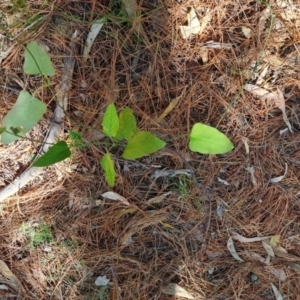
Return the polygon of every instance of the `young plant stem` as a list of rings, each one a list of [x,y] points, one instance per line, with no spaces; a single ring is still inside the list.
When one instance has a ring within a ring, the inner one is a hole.
[[[13,133],[10,132],[6,130],[4,132],[17,137],[21,138],[25,140],[31,141],[32,142],[43,143],[43,142],[43,140],[37,140],[30,138],[26,138],[28,137],[23,136]],[[44,143],[45,144],[53,145],[53,143],[49,143],[45,142]]]

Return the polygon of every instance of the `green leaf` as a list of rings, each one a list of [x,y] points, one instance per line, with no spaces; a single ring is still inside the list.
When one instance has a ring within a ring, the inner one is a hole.
[[[7,131],[2,133],[1,140],[4,145],[19,139],[20,137],[14,135],[14,129],[18,128],[18,135],[23,136],[34,127],[43,116],[46,111],[46,105],[42,102],[28,93],[28,92],[24,90],[20,92],[20,93],[16,102],[11,110],[6,115],[3,120],[2,126],[7,128]]]
[[[68,131],[69,137],[71,139],[71,143],[72,147],[75,147],[84,148],[84,144],[82,139],[82,135],[78,132],[74,131]]]
[[[10,129],[15,135],[17,135],[22,131],[23,127],[19,126],[21,127],[15,127],[11,126]]]
[[[222,154],[231,151],[234,147],[231,141],[222,133],[215,128],[209,126],[201,123],[196,123],[193,127],[190,136],[189,148],[191,151],[198,152],[202,154]]]
[[[4,131],[5,133],[6,128],[5,125],[4,127],[0,127],[0,133],[1,135]]]
[[[116,140],[120,140],[127,139],[131,137],[135,134],[137,129],[136,126],[136,119],[131,109],[127,107],[126,107],[120,112],[119,119],[119,129],[115,137]]]
[[[101,165],[105,171],[105,177],[107,181],[110,186],[114,186],[115,182],[116,175],[114,167],[114,162],[111,158],[111,155],[108,151],[103,157],[100,162]]]
[[[118,117],[114,103],[110,103],[112,104],[109,104],[105,112],[102,123],[103,129],[104,134],[105,134],[111,137],[115,137],[118,131],[119,127],[119,121]]]
[[[67,158],[71,156],[71,152],[66,142],[64,141],[59,141],[50,148],[49,149],[44,155],[37,159],[33,164],[34,167],[44,167],[55,164],[56,163],[62,161]]]
[[[25,73],[30,75],[34,75],[38,74],[52,76],[56,73],[51,62],[49,55],[40,47],[36,41],[31,41],[25,48],[25,60],[23,68]]]
[[[132,137],[128,139],[128,144],[122,156],[123,158],[128,159],[134,159],[139,158],[152,153],[162,148],[166,145],[166,143],[152,134],[146,131],[139,131]]]

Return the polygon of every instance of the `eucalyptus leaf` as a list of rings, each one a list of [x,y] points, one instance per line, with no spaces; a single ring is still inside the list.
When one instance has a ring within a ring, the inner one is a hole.
[[[52,165],[65,159],[71,156],[71,152],[66,142],[64,141],[60,141],[50,147],[48,151],[42,156],[36,160],[33,164],[34,167],[44,167]]]
[[[128,159],[134,159],[139,158],[152,153],[163,148],[166,144],[166,143],[149,132],[145,131],[139,131],[132,137],[128,139],[128,144],[122,156],[123,158]]]
[[[54,69],[49,55],[40,47],[36,41],[31,41],[25,48],[25,60],[23,68],[25,73],[30,75],[34,75],[38,74],[52,76],[56,73]]]
[[[120,112],[119,119],[119,129],[115,137],[117,140],[127,139],[131,137],[135,134],[137,129],[136,126],[136,119],[131,109],[127,107]]]
[[[89,57],[89,53],[94,42],[98,34],[102,28],[105,23],[106,19],[107,18],[103,17],[102,18],[95,20],[91,26],[90,30],[86,39],[85,46],[83,52],[83,61],[86,62]]]
[[[234,147],[231,141],[222,133],[215,128],[201,123],[196,123],[193,127],[190,136],[189,148],[191,151],[198,152],[202,154],[222,154],[231,151]]]
[[[115,137],[119,129],[119,120],[116,109],[114,103],[110,103],[112,104],[109,104],[105,112],[102,123],[103,129],[103,133],[111,137]]]
[[[1,140],[4,145],[8,144],[18,139],[23,136],[34,127],[43,116],[46,111],[46,105],[42,102],[28,93],[28,92],[24,90],[20,92],[20,93],[16,102],[11,110],[7,114],[4,118],[2,124],[3,127],[6,127],[6,131],[2,133]],[[16,129],[18,132],[18,136],[15,135]]]
[[[107,181],[110,186],[114,186],[115,182],[116,174],[114,167],[114,162],[111,158],[111,155],[108,151],[103,157],[100,162],[101,165],[105,171],[105,177]]]

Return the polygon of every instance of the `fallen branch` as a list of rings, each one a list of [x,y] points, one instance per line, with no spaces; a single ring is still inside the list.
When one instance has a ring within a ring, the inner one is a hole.
[[[77,31],[75,31],[72,37],[70,47],[71,51],[67,51],[67,55],[64,61],[64,67],[61,81],[61,85],[57,94],[57,102],[52,121],[45,137],[42,145],[38,154],[37,155],[35,160],[47,152],[50,147],[56,140],[60,132],[62,122],[65,115],[64,111],[67,107],[68,101],[68,94],[71,87],[71,80],[72,80],[75,62],[75,59],[72,54],[75,52],[76,43]],[[9,197],[16,193],[27,184],[39,175],[41,174],[44,169],[43,167],[33,167],[31,166],[12,182],[10,184],[0,191],[0,204],[3,204],[6,200]]]

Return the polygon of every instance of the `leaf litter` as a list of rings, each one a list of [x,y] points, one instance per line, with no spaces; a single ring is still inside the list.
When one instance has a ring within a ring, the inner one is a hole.
[[[198,182],[207,187],[212,197],[211,202],[191,183],[189,193],[184,197],[174,192],[168,195],[170,185],[176,182],[179,169],[186,176],[192,173],[178,157],[164,156],[162,151],[141,159],[136,163],[129,161],[130,167],[126,173],[120,149],[113,154],[118,172],[118,181],[113,191],[124,198],[131,206],[119,200],[103,199],[100,206],[93,205],[107,189],[102,183],[104,174],[98,163],[106,150],[106,139],[90,141],[91,134],[82,131],[83,138],[92,144],[83,151],[74,151],[75,168],[67,172],[70,162],[50,167],[33,182],[13,196],[3,211],[1,247],[4,260],[25,287],[24,299],[64,298],[69,299],[96,298],[95,281],[99,275],[111,279],[106,299],[124,297],[168,299],[175,296],[162,293],[162,288],[172,284],[180,286],[195,299],[235,298],[242,294],[245,299],[261,299],[263,294],[274,298],[270,285],[277,287],[283,297],[297,298],[299,294],[298,275],[300,258],[298,237],[299,209],[296,198],[300,156],[297,134],[299,108],[297,103],[298,79],[297,29],[299,11],[295,1],[274,1],[268,6],[258,1],[255,6],[244,0],[237,3],[161,1],[146,1],[133,7],[134,16],[130,19],[124,12],[124,4],[116,7],[93,1],[87,6],[82,3],[58,3],[55,8],[47,4],[41,10],[47,23],[42,22],[37,32],[15,26],[9,31],[23,34],[18,37],[28,42],[37,34],[46,42],[58,75],[62,70],[61,56],[65,54],[68,37],[63,30],[64,24],[74,17],[84,39],[80,40],[80,49],[84,49],[86,37],[94,21],[106,16],[108,21],[97,34],[87,57],[92,57],[83,64],[83,52],[76,55],[77,66],[71,92],[72,101],[68,111],[77,124],[91,124],[97,134],[102,120],[99,113],[114,100],[119,111],[127,105],[138,118],[138,127],[157,134],[192,165]],[[18,88],[20,82],[27,82],[37,98],[47,104],[54,100],[41,79],[30,80],[21,72],[14,73],[24,61],[21,45],[10,41],[6,47],[11,49],[2,61],[1,94],[6,106],[2,106],[1,116],[15,103],[16,95],[5,87]],[[234,143],[235,149],[226,154],[210,156],[191,152],[184,147],[186,135],[196,121],[216,127],[227,135]],[[18,141],[14,144],[0,148],[0,182],[3,187],[26,168],[38,144],[27,141]],[[51,245],[51,253],[43,253],[49,244],[30,250],[25,240],[17,234],[21,222],[30,220],[33,216],[51,220],[51,229],[56,238],[55,246]],[[193,7],[201,28],[186,39],[182,37],[180,27]],[[226,245],[230,231],[239,232],[246,240],[240,242],[232,236],[237,252],[245,262],[232,260]],[[41,124],[27,135],[33,139],[42,140],[52,116],[51,103]],[[239,93],[246,82],[274,94],[270,100],[255,96],[250,92]],[[294,133],[278,134],[283,128],[283,98],[285,113]],[[157,119],[172,100],[179,97],[179,101],[159,123]],[[273,249],[275,257],[266,258],[268,254],[262,244],[259,233]],[[286,163],[288,167],[284,180],[269,184],[275,174],[284,174],[283,167]],[[249,282],[249,274],[258,270],[259,286]],[[245,169],[252,166],[255,170],[256,185]],[[151,177],[159,164],[161,170],[172,171]],[[222,186],[217,180],[218,176],[227,180],[230,186]],[[54,88],[60,81],[56,75],[51,78]],[[72,130],[72,119],[62,125]],[[136,62],[134,79],[131,71],[134,58]],[[281,242],[271,241],[279,232]],[[226,207],[220,214],[214,213],[218,207]],[[251,30],[253,34],[246,36],[243,27]],[[75,193],[73,203],[69,203],[71,193]],[[63,174],[58,181],[56,168]],[[39,4],[34,3],[33,8],[39,10]],[[120,96],[115,98],[116,88]],[[182,268],[182,261],[188,267]],[[224,177],[219,175],[222,168]]]
[[[166,286],[162,287],[162,291],[163,293],[168,295],[172,295],[185,298],[188,299],[195,299],[191,294],[179,285],[175,283],[170,283]],[[204,298],[200,298],[198,299],[202,299]]]

